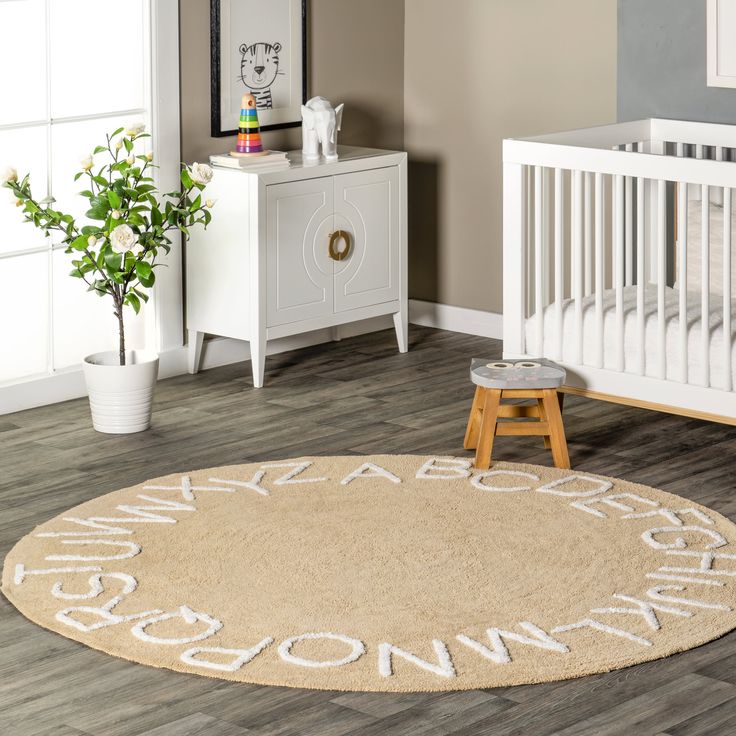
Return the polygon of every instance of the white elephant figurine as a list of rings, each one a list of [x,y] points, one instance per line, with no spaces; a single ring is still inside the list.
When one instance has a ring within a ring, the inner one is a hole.
[[[334,110],[328,100],[319,96],[311,98],[302,108],[303,155],[304,161],[314,161],[320,158],[320,143],[326,160],[331,161],[337,160],[337,133],[341,128],[342,115],[344,104],[340,104]]]

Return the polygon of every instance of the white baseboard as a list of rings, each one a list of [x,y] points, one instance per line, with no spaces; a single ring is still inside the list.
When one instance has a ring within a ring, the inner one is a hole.
[[[86,396],[87,394],[81,369],[73,369],[48,376],[37,377],[0,387],[0,415],[6,414]],[[494,313],[417,300],[409,300],[409,321],[413,324],[480,336],[500,339],[502,335],[502,315]],[[205,342],[201,368],[207,369],[249,360],[250,352],[248,342],[225,338],[214,338]],[[269,341],[267,345],[267,355],[275,354],[331,341],[333,337],[331,330],[323,329],[308,333]],[[166,351],[160,355],[159,379],[187,373],[187,347],[183,346]],[[390,316],[382,316],[343,325],[338,328],[340,337],[344,338],[391,328],[393,324]]]
[[[414,324],[483,337],[503,339],[502,314],[448,305],[418,300],[410,300],[409,307],[410,322]]]

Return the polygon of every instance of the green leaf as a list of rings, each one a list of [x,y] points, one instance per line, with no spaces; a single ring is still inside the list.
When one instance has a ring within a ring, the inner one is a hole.
[[[108,200],[112,208],[117,209],[121,207],[122,202],[120,197],[114,190],[110,189],[107,193]]]
[[[129,153],[131,152],[133,148],[133,144],[131,140],[127,138],[123,138],[123,144],[128,154]]]
[[[154,226],[159,226],[163,223],[163,218],[161,213],[158,207],[151,207],[151,221]]]
[[[180,178],[182,183],[186,189],[190,189],[194,186],[194,182],[191,178],[189,171],[186,169],[182,169]],[[178,193],[174,193],[175,196],[178,196]]]
[[[94,176],[93,179],[99,186],[103,187],[107,187],[109,184],[108,180],[103,177],[99,175],[98,176]]]
[[[152,287],[155,281],[155,275],[153,272],[152,266],[148,263],[140,260],[136,265],[136,274],[140,282],[144,287],[148,288]]]
[[[75,182],[84,175],[85,172],[79,172],[75,174],[74,179]]]
[[[138,297],[135,293],[129,292],[125,297],[125,303],[129,304],[134,310],[136,314],[138,314],[141,306],[140,301]]]
[[[122,254],[114,252],[110,249],[105,251],[104,259],[106,267],[114,272],[121,271],[123,257]]]
[[[76,250],[84,251],[87,247],[87,243],[88,235],[80,235],[70,244],[70,248]]]
[[[96,154],[101,153],[106,151],[108,149],[104,146],[99,145],[94,148],[93,154]]]
[[[91,208],[86,212],[86,216],[91,219],[95,220],[99,220],[103,221],[107,219],[107,214],[108,210],[103,208],[99,206],[96,206]]]

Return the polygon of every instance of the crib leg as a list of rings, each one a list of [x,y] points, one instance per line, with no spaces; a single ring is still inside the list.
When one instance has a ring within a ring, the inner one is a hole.
[[[486,389],[484,397],[480,429],[475,459],[475,467],[482,470],[490,468],[493,444],[496,431],[498,412],[501,396],[501,390],[493,389]]]
[[[464,448],[469,450],[477,447],[478,440],[482,418],[482,411],[484,400],[485,389],[477,385],[468,420],[464,442]]]
[[[554,463],[557,468],[570,469],[570,462],[560,408],[559,393],[554,389],[544,389],[542,398],[549,425],[550,434],[549,436]]]

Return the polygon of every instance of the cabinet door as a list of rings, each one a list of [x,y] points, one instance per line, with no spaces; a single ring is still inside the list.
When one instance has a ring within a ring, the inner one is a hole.
[[[334,218],[334,197],[332,176],[267,186],[267,327],[333,314],[333,261],[329,258],[328,245]]]
[[[335,262],[335,311],[339,312],[399,299],[399,185],[398,170],[395,166],[335,176],[335,228],[349,231],[352,249],[345,260]]]

